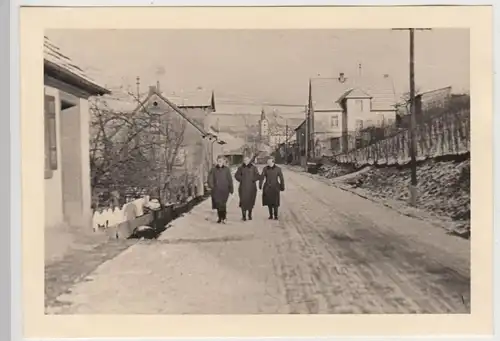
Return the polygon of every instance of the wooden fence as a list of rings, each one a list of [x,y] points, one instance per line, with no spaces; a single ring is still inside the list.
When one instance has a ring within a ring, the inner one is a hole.
[[[422,118],[418,123],[415,133],[415,137],[417,153],[417,160],[423,160],[443,156],[464,154],[470,152],[470,109],[464,109],[454,112],[450,111],[437,115],[433,116],[429,119]],[[335,162],[353,164],[359,167],[376,164],[381,165],[402,165],[410,162],[410,132],[406,129],[396,133],[392,136],[373,143],[367,146],[342,154],[333,157]]]

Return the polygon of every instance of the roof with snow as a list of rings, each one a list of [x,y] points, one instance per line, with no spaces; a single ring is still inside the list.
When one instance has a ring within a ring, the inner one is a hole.
[[[218,138],[226,143],[224,147],[224,149],[228,151],[229,154],[237,154],[237,153],[242,151],[244,146],[245,146],[246,142],[244,139],[236,137],[228,133],[222,132],[218,133],[217,134]]]
[[[211,126],[222,131],[245,131],[250,127],[259,125],[260,115],[254,114],[234,114],[213,112],[207,117],[209,126]],[[290,115],[286,113],[278,115],[274,115],[274,113],[268,113],[267,116],[270,126],[277,126],[285,127],[287,122],[290,130],[302,121],[304,114],[296,115]]]
[[[168,98],[164,96],[160,93],[154,90],[142,101],[137,106],[134,110],[134,113],[141,109],[145,107],[150,100],[155,97],[162,101],[176,112],[195,128],[205,137],[210,133],[206,131],[202,125],[194,119],[188,116],[187,113]]]
[[[338,100],[347,96],[361,98],[371,97],[372,110],[377,111],[393,110],[396,103],[396,98],[391,79],[382,75],[379,77],[363,77],[345,78],[342,83],[339,78],[315,78],[311,79],[311,93],[313,105],[315,111],[342,111],[341,107]]]
[[[179,94],[175,92],[167,93],[160,91],[159,93],[180,108],[209,108],[215,105],[215,96],[212,91],[198,90],[198,91]],[[137,110],[139,103],[145,102],[150,97],[150,93],[144,93],[137,96],[138,94],[128,93],[122,89],[118,89],[110,95],[108,95],[103,98],[106,102],[106,107],[114,111],[121,112],[132,112]]]
[[[44,36],[44,73],[52,77],[82,89],[92,95],[99,95],[110,94],[109,90],[99,85],[93,80],[67,56],[63,54],[59,47],[54,44],[47,36]]]
[[[199,88],[194,91],[178,93],[174,92],[165,95],[168,96],[168,99],[180,107],[193,107],[208,108],[213,106],[215,111],[215,96],[213,91],[209,91],[201,88]]]
[[[298,126],[295,126],[297,127],[293,129],[296,131],[297,131],[305,124],[306,120],[305,118],[304,120],[302,120]]]
[[[345,93],[336,101],[340,103],[342,100],[351,98],[352,99],[356,98],[357,99],[368,98],[372,98],[374,97],[361,89],[357,88],[353,88],[355,89],[351,89],[345,92]]]

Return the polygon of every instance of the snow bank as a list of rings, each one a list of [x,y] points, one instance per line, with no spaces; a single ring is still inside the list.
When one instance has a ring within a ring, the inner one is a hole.
[[[459,161],[443,161],[429,160],[422,163],[417,167],[418,191],[419,195],[417,207],[436,216],[451,219],[461,230],[470,231],[470,159]],[[334,183],[343,184],[361,190],[382,201],[387,200],[396,200],[406,204],[409,199],[410,171],[409,167],[393,167],[389,166],[383,167],[366,167],[358,171],[352,171],[351,167],[343,165],[335,165],[333,166],[323,166],[322,171],[323,175],[332,179]]]

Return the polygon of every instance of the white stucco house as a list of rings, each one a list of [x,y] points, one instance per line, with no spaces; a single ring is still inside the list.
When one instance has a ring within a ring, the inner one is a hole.
[[[308,107],[310,111],[311,154],[314,156],[331,155],[350,149],[352,141],[346,137],[353,135],[358,131],[369,126],[378,126],[394,124],[396,119],[396,105],[397,99],[391,79],[388,75],[382,75],[375,77],[361,76],[347,77],[344,73],[340,73],[338,77],[330,78],[312,78],[309,84],[309,102]]]
[[[55,227],[63,224],[73,227],[90,227],[92,218],[89,152],[89,108],[88,99],[92,96],[97,96],[111,93],[107,89],[93,81],[45,36],[44,41],[44,145],[45,160],[44,179],[45,224],[46,228]]]

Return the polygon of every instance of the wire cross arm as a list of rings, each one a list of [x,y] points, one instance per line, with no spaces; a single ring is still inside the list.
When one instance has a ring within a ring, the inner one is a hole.
[[[403,31],[412,30],[425,31],[429,31],[433,29],[431,28],[393,28],[391,29],[396,31],[400,30]]]

